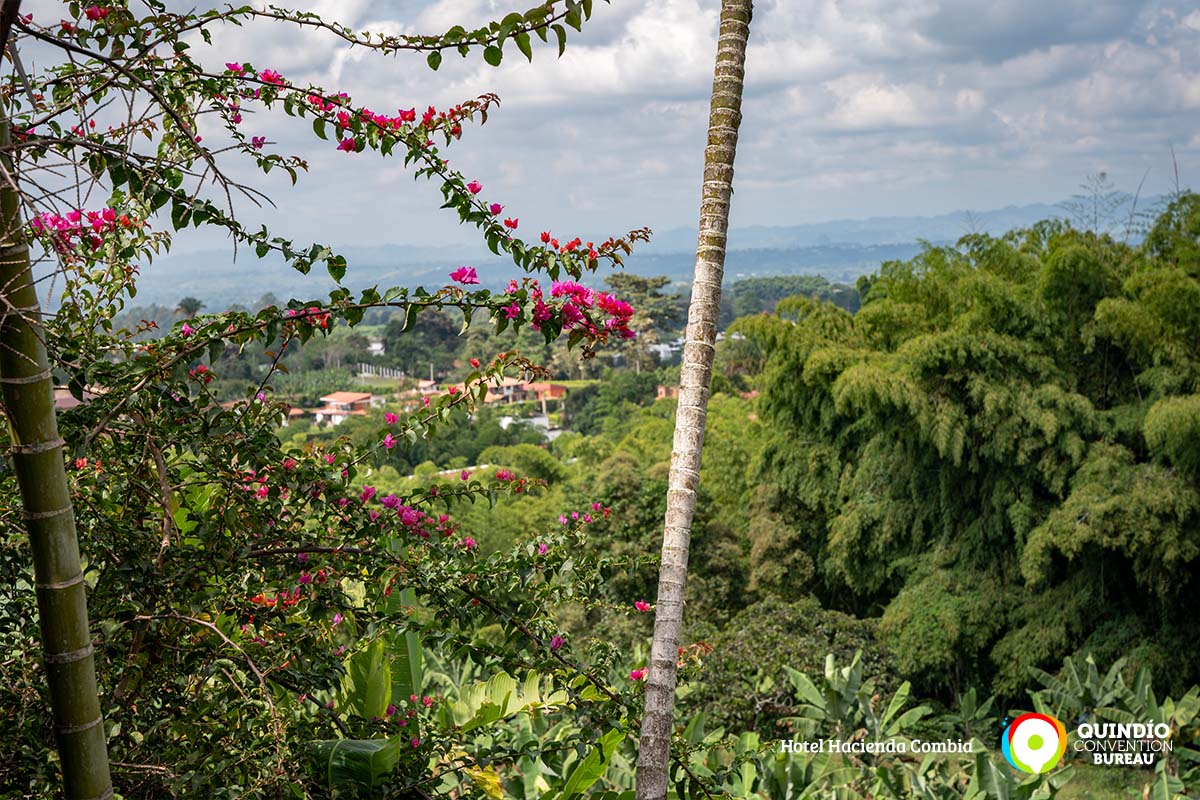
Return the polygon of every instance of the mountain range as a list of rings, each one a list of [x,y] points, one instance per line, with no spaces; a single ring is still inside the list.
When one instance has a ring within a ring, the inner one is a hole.
[[[933,216],[903,216],[837,220],[784,226],[753,225],[731,228],[726,265],[728,280],[771,275],[820,274],[833,281],[852,282],[859,276],[874,271],[882,261],[910,259],[920,251],[923,242],[946,245],[969,233],[999,234],[1049,218],[1069,217],[1068,204],[1034,204],[981,211],[959,211]],[[213,311],[237,303],[249,306],[265,294],[312,299],[323,297],[336,284],[317,267],[309,276],[300,275],[277,258],[257,259],[249,248],[242,248],[235,260],[230,249],[167,255],[141,268],[136,304],[174,305],[183,296],[199,297]],[[350,265],[344,284],[353,290],[375,285],[384,288],[396,285],[436,287],[446,284],[449,270],[461,264],[475,264],[484,286],[500,287],[512,274],[512,264],[481,247],[381,245],[341,247]],[[667,275],[673,282],[688,283],[694,266],[695,228],[676,228],[656,233],[652,241],[627,259],[626,269],[641,275]],[[1118,208],[1110,217],[1118,221],[1129,215]],[[1141,209],[1153,206],[1154,197],[1139,203]]]

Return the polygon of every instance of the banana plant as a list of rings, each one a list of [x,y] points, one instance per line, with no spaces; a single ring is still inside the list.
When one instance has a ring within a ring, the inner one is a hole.
[[[1062,668],[1056,676],[1036,668],[1030,668],[1030,674],[1044,686],[1035,693],[1045,705],[1047,712],[1060,719],[1071,719],[1081,723],[1091,718],[1099,709],[1118,705],[1128,696],[1128,689],[1123,677],[1126,659],[1118,659],[1102,677],[1093,657],[1090,653],[1085,660],[1085,666],[1081,671],[1070,656],[1066,658]]]
[[[832,653],[827,656],[823,677],[816,684],[806,675],[790,667],[784,667],[800,701],[798,716],[785,719],[806,735],[821,733],[845,739],[861,730],[873,741],[881,741],[900,735],[930,712],[930,707],[922,705],[900,713],[910,697],[911,687],[909,682],[902,683],[884,708],[873,678],[864,678],[860,651],[847,666],[839,668]]]

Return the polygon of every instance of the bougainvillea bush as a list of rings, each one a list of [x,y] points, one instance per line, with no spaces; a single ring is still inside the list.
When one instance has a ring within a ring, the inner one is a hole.
[[[120,798],[497,795],[500,775],[583,792],[599,778],[601,755],[615,750],[636,723],[642,666],[598,641],[574,640],[555,627],[558,606],[599,603],[597,587],[618,564],[580,547],[594,509],[586,496],[561,510],[566,523],[531,531],[509,551],[481,556],[474,533],[455,521],[462,506],[539,493],[542,483],[504,468],[485,471],[397,495],[372,486],[373,467],[391,451],[462,423],[494,377],[540,372],[517,351],[504,351],[407,417],[389,413],[368,448],[348,442],[287,449],[276,435],[288,411],[271,390],[289,345],[357,324],[371,308],[391,308],[412,329],[425,311],[460,309],[465,321],[493,325],[501,351],[505,332],[530,327],[550,341],[563,336],[584,355],[611,338],[631,337],[629,304],[585,285],[587,274],[619,262],[648,230],[596,242],[545,230],[525,242],[525,222],[485,190],[485,178],[451,170],[445,152],[500,102],[491,94],[439,110],[414,98],[394,98],[395,111],[371,110],[335,87],[296,84],[271,65],[213,49],[213,33],[227,25],[291,24],[385,57],[422,57],[433,70],[454,53],[496,65],[507,52],[533,58],[536,37],[558,47],[591,16],[591,2],[552,0],[471,31],[458,26],[433,37],[359,32],[311,14],[270,7],[177,13],[151,2],[67,3],[54,13],[15,19],[8,48],[19,66],[2,84],[25,229],[38,266],[53,313],[43,320],[55,378],[83,403],[59,414],[84,571],[112,774]],[[239,223],[240,206],[260,197],[244,175],[283,169],[294,180],[320,180],[300,158],[278,151],[251,123],[267,114],[285,115],[346,158],[394,158],[441,188],[446,210],[477,231],[495,253],[511,256],[514,276],[502,292],[480,289],[476,268],[449,263],[443,289],[377,288],[292,300],[281,307],[199,316],[149,338],[111,322],[136,289],[138,275],[185,228],[208,226],[226,231],[242,259],[276,254],[301,272],[323,268],[339,283],[354,265],[325,244],[293,241]],[[60,781],[37,633],[33,575],[13,472],[0,468],[0,704],[10,722],[0,760],[4,796],[53,796]],[[234,403],[217,403],[218,359],[229,348],[265,353],[272,367]]]

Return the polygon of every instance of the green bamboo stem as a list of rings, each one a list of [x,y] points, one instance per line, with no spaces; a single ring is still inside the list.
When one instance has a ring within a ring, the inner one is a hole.
[[[69,800],[102,800],[113,796],[102,715],[99,702],[78,543],[54,406],[52,382],[42,323],[10,147],[9,121],[0,119],[0,366],[0,391],[13,442],[11,456],[25,512],[24,516],[32,550],[44,663],[58,748],[62,765],[65,798]]]

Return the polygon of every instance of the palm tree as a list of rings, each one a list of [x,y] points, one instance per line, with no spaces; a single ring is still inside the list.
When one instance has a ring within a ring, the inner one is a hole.
[[[684,349],[665,520],[655,624],[640,739],[636,791],[636,800],[664,800],[667,792],[675,694],[677,655],[681,634],[690,532],[695,506],[716,337],[737,139],[741,116],[745,58],[753,0],[722,0],[716,61],[710,107],[710,121],[704,169],[697,255]]]
[[[53,400],[52,378],[22,215],[7,118],[0,121],[0,393],[10,429],[12,460],[24,508],[25,523],[32,553],[44,663],[63,774],[66,799],[112,797],[108,757],[97,688],[79,548]]]

